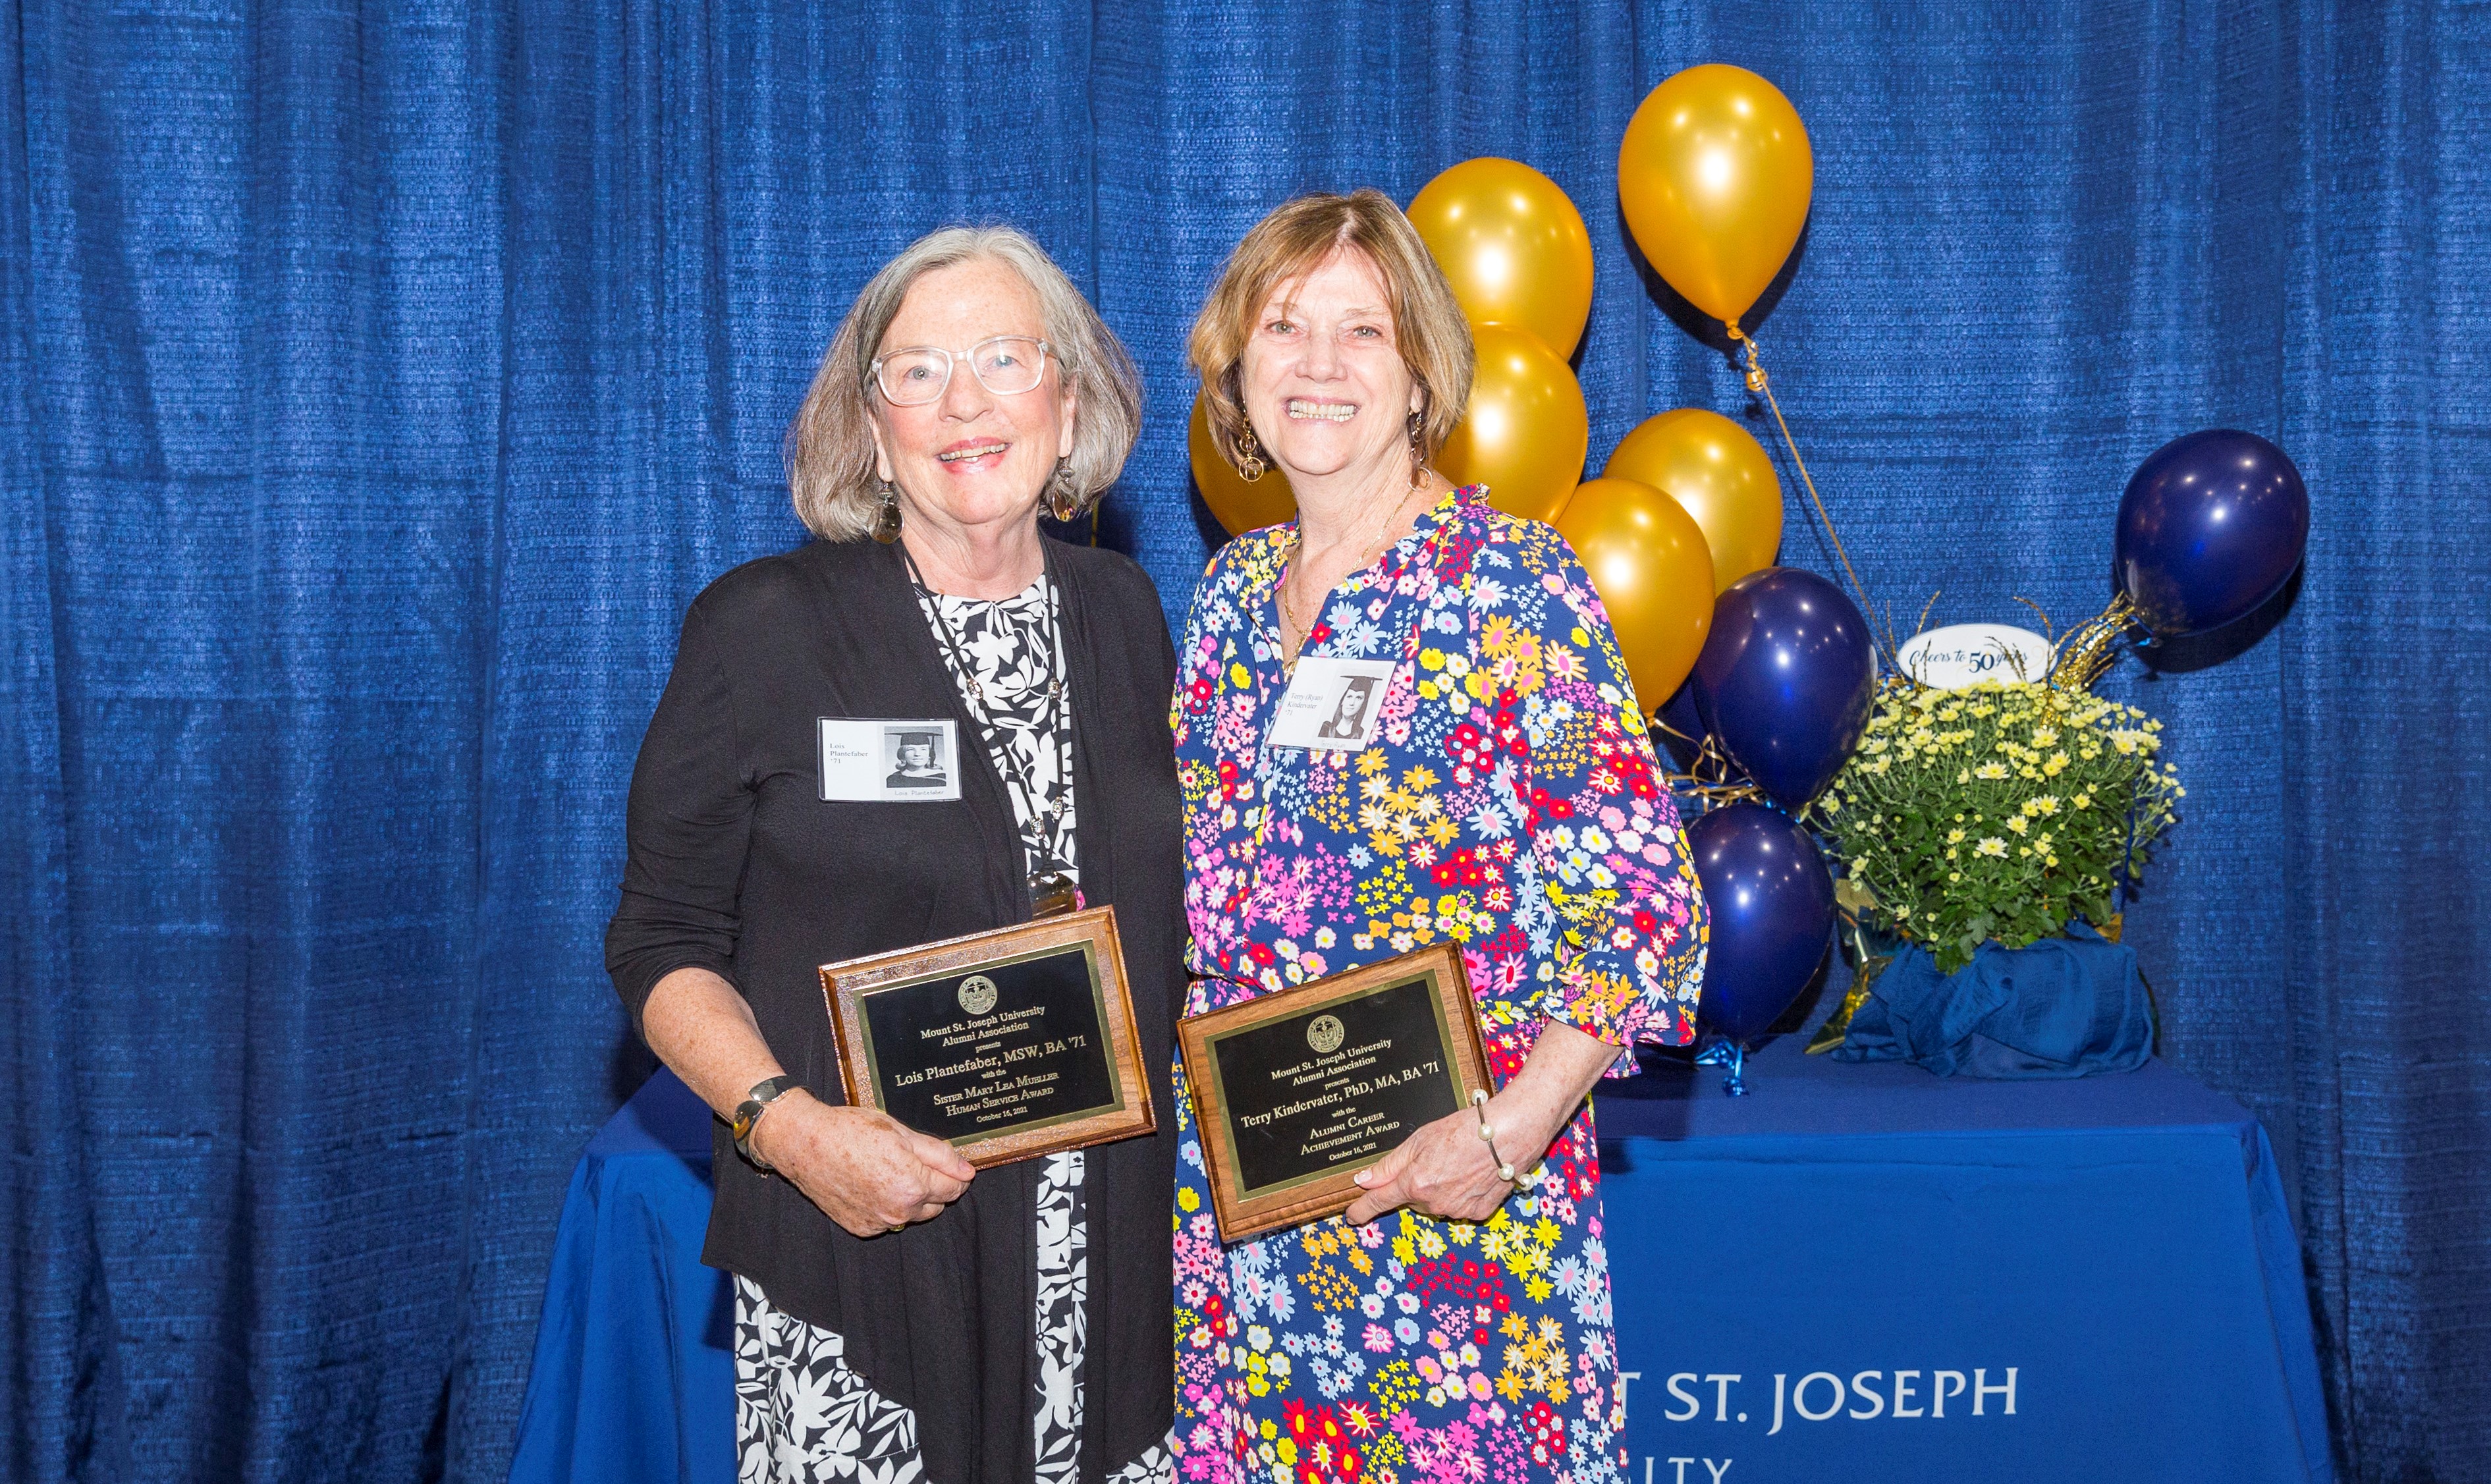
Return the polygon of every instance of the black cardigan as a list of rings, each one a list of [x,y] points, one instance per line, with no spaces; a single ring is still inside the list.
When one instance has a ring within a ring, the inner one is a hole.
[[[732,569],[695,599],[632,778],[623,898],[607,933],[607,968],[635,1024],[652,987],[673,969],[709,968],[742,991],[775,1055],[817,1098],[842,1101],[836,1053],[816,972],[820,964],[1028,920],[1031,908],[1019,833],[1007,787],[985,756],[893,546],[821,541]],[[1171,1203],[1175,1122],[1165,1069],[1183,996],[1181,813],[1167,716],[1175,662],[1157,591],[1128,558],[1048,539],[1047,566],[1060,587],[1072,708],[1077,864],[1088,903],[1115,905],[1160,1133],[1091,1149],[1086,1174],[1089,1275],[1082,1479],[1111,1474],[1161,1440],[1171,1422]],[[940,1217],[866,1241],[848,1236],[796,1189],[745,1164],[720,1122],[713,1136],[717,1197],[703,1260],[757,1282],[777,1308],[846,1338],[845,1360],[883,1394],[915,1409],[928,1477],[950,1481],[1033,1475],[1034,1161],[990,1168]],[[817,717],[956,718],[964,775],[957,802],[825,802],[818,800]]]

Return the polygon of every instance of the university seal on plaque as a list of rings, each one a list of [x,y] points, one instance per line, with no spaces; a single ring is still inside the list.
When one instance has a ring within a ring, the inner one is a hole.
[[[1338,1213],[1360,1194],[1354,1178],[1426,1123],[1469,1106],[1472,1091],[1489,1087],[1476,1010],[1458,951],[1441,945],[1181,1021],[1178,1030],[1221,1237],[1228,1241]]]
[[[838,1047],[841,1079],[850,1104],[878,1108],[911,1128],[948,1141],[979,1168],[1152,1132],[1157,1125],[1111,906],[823,967],[819,971]]]

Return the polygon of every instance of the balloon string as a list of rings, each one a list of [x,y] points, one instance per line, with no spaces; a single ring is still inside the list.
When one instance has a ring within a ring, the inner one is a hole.
[[[2050,679],[2065,688],[2090,690],[2118,659],[2118,648],[2134,626],[2136,610],[2125,592],[2118,593],[2102,613],[2071,632],[2062,644]]]
[[[1650,724],[1668,736],[1694,745],[1697,753],[1686,773],[1661,769],[1661,777],[1675,789],[1701,800],[1706,808],[1745,800],[1764,800],[1762,791],[1751,782],[1734,780],[1728,761],[1710,735],[1695,739],[1676,730],[1656,713],[1650,718]]]
[[[1761,365],[1756,341],[1732,319],[1725,322],[1730,339],[1744,349],[1746,357],[1745,383],[1749,390],[1762,394],[1768,403],[1824,530],[1865,615],[1875,626],[1884,628],[1882,643],[1890,669],[1899,671],[1898,648],[1889,620],[1872,605],[1821,499],[1771,389],[1770,380]]]

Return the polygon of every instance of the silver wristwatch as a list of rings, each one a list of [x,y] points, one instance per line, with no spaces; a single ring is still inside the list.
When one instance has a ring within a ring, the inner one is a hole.
[[[785,1093],[798,1088],[799,1084],[793,1077],[784,1074],[761,1081],[752,1088],[746,1100],[739,1105],[730,1125],[735,1149],[746,1161],[764,1174],[772,1173],[773,1167],[756,1155],[749,1144],[751,1134],[760,1118],[770,1105]]]

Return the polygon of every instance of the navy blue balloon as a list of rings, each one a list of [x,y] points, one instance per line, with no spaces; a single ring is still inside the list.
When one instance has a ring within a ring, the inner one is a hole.
[[[1700,1022],[1742,1045],[1762,1034],[1806,986],[1825,955],[1835,921],[1833,883],[1814,839],[1787,815],[1760,803],[1743,801],[1710,810],[1687,829],[1688,840],[1710,919],[1710,939],[1699,1013]]]
[[[2310,521],[2308,495],[2298,469],[2277,446],[2250,432],[2219,429],[2191,433],[2167,444],[2144,460],[2128,483],[2119,509],[2115,551],[2119,585],[2156,637],[2174,638],[2206,631],[2244,617],[2278,592],[2303,558]]]
[[[1707,729],[1738,769],[1771,798],[1795,810],[1823,791],[1856,748],[1869,717],[1876,679],[1870,629],[1857,607],[1831,581],[1798,568],[1768,567],[1742,578],[1717,597],[1713,623],[1689,681]]]

